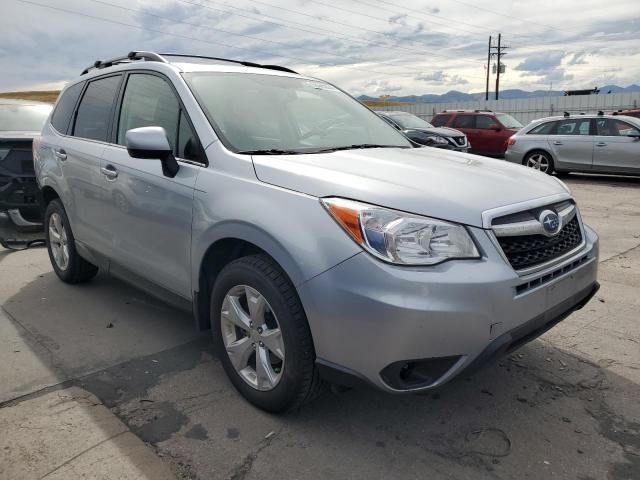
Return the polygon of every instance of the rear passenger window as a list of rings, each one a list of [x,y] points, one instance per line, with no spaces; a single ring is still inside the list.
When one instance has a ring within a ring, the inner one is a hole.
[[[450,117],[450,115],[439,115],[435,117],[434,117],[432,121],[431,122],[433,126],[439,127],[443,126],[447,124]]]
[[[63,134],[67,133],[72,115],[77,101],[84,85],[84,81],[66,89],[57,103],[56,107],[51,119],[52,126],[59,132]]]
[[[184,159],[195,160],[197,156],[197,139],[189,123],[171,86],[161,77],[148,74],[131,74],[128,79],[122,103],[118,124],[117,144],[126,145],[126,132],[131,129],[150,126],[156,126],[164,128],[175,156]]]
[[[476,123],[475,128],[484,129],[488,129],[499,126],[499,125],[496,121],[496,120],[491,117],[484,115],[477,115],[475,119]]]
[[[597,136],[626,136],[640,133],[636,128],[625,122],[619,120],[607,119],[596,119],[597,131]]]
[[[107,141],[109,123],[112,108],[121,79],[121,75],[117,75],[96,80],[89,83],[78,108],[73,135],[78,137],[102,141]]]
[[[475,128],[475,123],[473,115],[459,115],[455,117],[452,126],[454,128]]]
[[[571,119],[563,120],[559,121],[556,134],[559,135],[590,135],[590,119],[581,119],[577,118],[575,119]]]
[[[546,135],[550,134],[553,130],[556,123],[557,122],[547,122],[537,126],[531,130],[526,134],[530,135]]]

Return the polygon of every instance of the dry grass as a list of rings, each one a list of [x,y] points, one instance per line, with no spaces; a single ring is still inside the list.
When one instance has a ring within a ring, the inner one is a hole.
[[[33,91],[11,92],[0,92],[0,98],[28,100],[38,101],[50,103],[54,103],[59,95],[60,91],[56,90],[52,90],[48,91]]]
[[[410,103],[405,102],[383,101],[362,101],[362,103],[372,108],[374,107],[393,106],[409,105]]]

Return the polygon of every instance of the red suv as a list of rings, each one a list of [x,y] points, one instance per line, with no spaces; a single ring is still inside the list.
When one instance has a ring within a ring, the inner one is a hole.
[[[619,115],[630,116],[638,118],[640,118],[640,109],[634,108],[635,109],[619,110],[611,114],[615,115]]]
[[[435,115],[430,123],[437,127],[449,127],[462,131],[467,137],[470,144],[470,153],[481,154],[495,156],[503,156],[507,146],[507,140],[523,126],[518,120],[508,114],[495,112],[488,110],[458,110],[454,111],[446,110]]]

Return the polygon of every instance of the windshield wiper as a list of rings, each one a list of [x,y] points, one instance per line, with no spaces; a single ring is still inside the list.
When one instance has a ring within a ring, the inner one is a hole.
[[[331,147],[329,148],[316,150],[315,153],[322,153],[338,151],[343,150],[364,149],[375,148],[411,148],[398,145],[371,144],[352,144],[354,145],[345,146]]]
[[[299,151],[295,150],[271,149],[259,149],[255,150],[247,150],[236,152],[240,154],[259,155],[284,155],[303,154],[308,152]]]

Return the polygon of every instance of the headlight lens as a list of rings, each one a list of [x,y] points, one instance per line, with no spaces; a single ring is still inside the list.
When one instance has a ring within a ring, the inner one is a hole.
[[[410,214],[350,200],[332,197],[321,200],[323,205],[342,228],[359,244],[370,253],[388,262],[406,265],[433,265],[452,258],[464,259],[480,257],[479,252],[464,226],[440,220]]]
[[[448,143],[446,139],[442,137],[438,136],[429,136],[429,139],[435,143],[442,144],[446,144]]]

